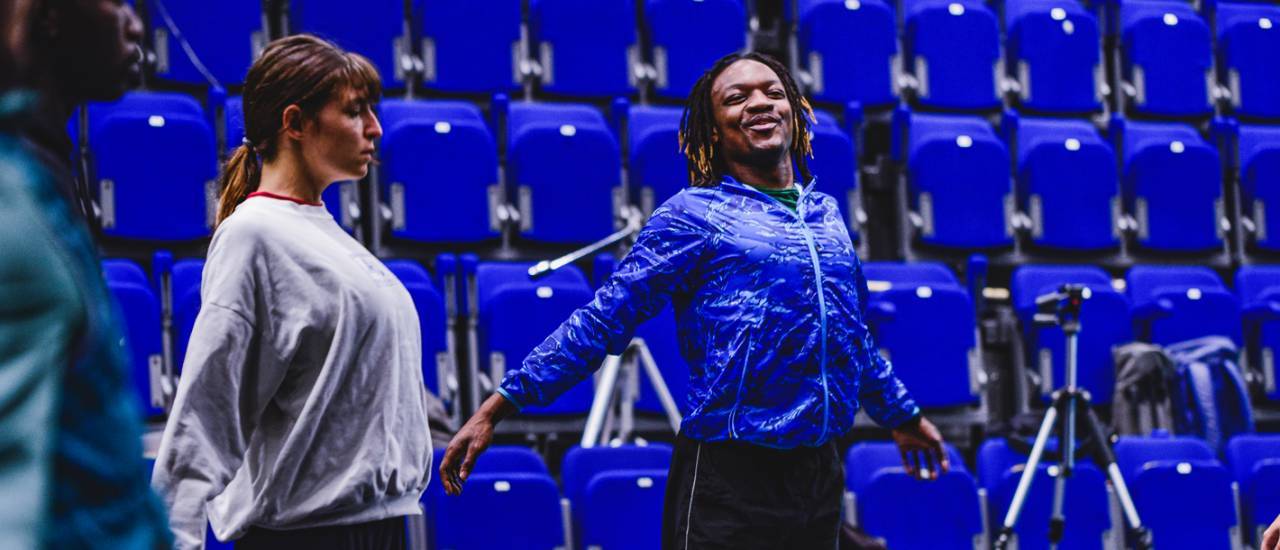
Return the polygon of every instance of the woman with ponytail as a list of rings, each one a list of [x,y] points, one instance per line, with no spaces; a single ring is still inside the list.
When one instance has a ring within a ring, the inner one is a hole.
[[[244,89],[245,139],[224,168],[218,220],[203,275],[202,306],[193,330],[176,399],[158,454],[152,485],[166,502],[178,548],[202,548],[207,518],[219,540],[237,539],[237,548],[404,548],[404,516],[420,514],[418,502],[428,480],[431,458],[417,316],[409,294],[393,274],[338,226],[319,199],[332,182],[365,177],[381,130],[373,109],[380,93],[380,77],[366,59],[313,36],[297,35],[272,42],[249,70]]]

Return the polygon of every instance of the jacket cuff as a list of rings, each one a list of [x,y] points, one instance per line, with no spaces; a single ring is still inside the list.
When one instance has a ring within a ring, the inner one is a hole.
[[[515,406],[518,412],[523,412],[524,406],[517,400],[506,390],[500,386],[496,388],[496,392],[503,396],[505,399]]]

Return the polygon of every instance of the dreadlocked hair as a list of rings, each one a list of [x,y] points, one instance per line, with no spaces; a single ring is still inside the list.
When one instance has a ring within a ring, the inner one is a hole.
[[[713,139],[716,129],[713,103],[711,94],[713,83],[724,70],[737,61],[750,60],[766,65],[777,75],[783,86],[791,109],[791,126],[793,130],[790,151],[794,166],[804,182],[811,178],[806,159],[813,157],[810,126],[818,122],[809,102],[802,94],[787,68],[772,57],[756,52],[730,54],[720,59],[697,80],[687,100],[682,117],[678,136],[680,150],[686,156],[691,185],[695,187],[710,187],[719,184],[727,169],[722,156],[716,156],[716,146]]]

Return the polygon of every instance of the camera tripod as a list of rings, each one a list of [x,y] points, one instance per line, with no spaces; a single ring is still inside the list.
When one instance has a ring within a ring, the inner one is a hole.
[[[1064,285],[1056,292],[1037,297],[1034,319],[1037,325],[1061,325],[1066,341],[1066,387],[1054,392],[1052,404],[1046,411],[995,544],[996,550],[1008,549],[1014,536],[1013,532],[1051,435],[1057,435],[1060,443],[1061,457],[1054,487],[1052,511],[1048,536],[1051,548],[1056,550],[1065,532],[1064,500],[1067,480],[1075,469],[1077,450],[1077,422],[1082,413],[1087,423],[1085,427],[1093,439],[1093,459],[1106,473],[1120,502],[1135,548],[1145,550],[1153,548],[1151,531],[1143,526],[1116,461],[1102,424],[1090,406],[1090,395],[1077,386],[1078,356],[1078,338],[1081,327],[1080,312],[1082,304],[1092,294],[1085,285]]]

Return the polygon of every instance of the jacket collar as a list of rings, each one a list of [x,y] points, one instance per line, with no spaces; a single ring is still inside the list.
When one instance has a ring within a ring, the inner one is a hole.
[[[757,188],[747,184],[738,181],[730,175],[726,174],[722,178],[721,186],[728,189],[753,195],[754,196],[763,196],[763,193]],[[803,200],[816,186],[816,176],[812,176],[808,182],[799,185],[800,189],[800,200]]]

